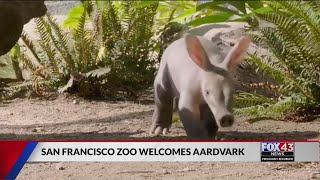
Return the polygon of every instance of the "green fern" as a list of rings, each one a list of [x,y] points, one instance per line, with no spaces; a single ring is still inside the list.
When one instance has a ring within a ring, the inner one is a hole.
[[[32,62],[32,60],[28,59],[28,58],[22,51],[20,55],[20,60],[22,61],[22,65],[23,64],[25,69],[29,68],[32,72],[36,71],[36,67],[35,66]]]
[[[49,64],[49,67],[51,72],[51,76],[56,76],[56,78],[61,79],[62,77],[63,76],[59,67],[59,64],[61,64],[60,60],[57,57],[57,52],[56,48],[53,47],[54,43],[52,43],[51,38],[53,36],[52,34],[52,30],[48,23],[42,18],[37,18],[36,20],[35,18],[36,25],[36,29],[41,33],[39,33],[40,37],[40,43],[39,41],[40,46],[47,57],[46,58],[42,58],[43,61],[41,62],[44,64]],[[44,31],[40,31],[38,30],[45,29],[47,29]]]
[[[48,14],[42,18],[36,18],[37,33],[40,38],[40,41],[31,41],[25,34],[22,38],[31,53],[36,58],[31,57],[23,52],[20,58],[22,63],[32,71],[35,87],[38,87],[39,81],[46,80],[51,82],[50,86],[55,89],[71,81],[73,76],[78,75],[85,78],[80,78],[82,82],[72,83],[68,83],[79,87],[74,88],[89,96],[94,94],[101,96],[110,95],[109,91],[113,93],[120,91],[129,91],[132,95],[135,89],[142,89],[152,84],[155,67],[159,54],[156,49],[158,41],[154,36],[154,18],[157,8],[156,4],[149,7],[141,8],[135,8],[136,1],[125,1],[121,2],[109,1],[103,1],[105,3],[84,1],[81,5],[81,16],[77,17],[78,22],[76,28],[72,29],[71,33],[66,32],[60,27],[52,16]],[[89,21],[94,28],[87,27]],[[64,91],[71,88],[64,86]],[[96,75],[85,76],[87,73]],[[72,80],[79,80],[76,77]],[[110,72],[105,72],[110,68]],[[34,63],[32,59],[36,59]]]
[[[75,42],[75,53],[77,56],[77,69],[81,72],[85,72],[88,68],[89,62],[90,56],[89,58],[90,53],[89,50],[90,52],[91,41],[89,31],[88,32],[85,28],[85,24],[87,15],[87,11],[85,10],[81,16],[79,22],[78,26],[75,31],[73,35]],[[84,4],[85,8],[86,10],[86,6]]]
[[[53,43],[55,47],[59,52],[61,56],[64,60],[66,64],[70,69],[72,71],[74,71],[75,65],[74,61],[71,54],[71,51],[68,46],[68,40],[67,42],[68,37],[65,35],[64,35],[63,31],[56,21],[55,18],[54,20],[50,14],[46,14],[46,17],[50,26],[52,30],[55,34],[51,33],[50,36]]]
[[[35,64],[40,65],[41,60],[37,53],[37,50],[34,45],[33,41],[31,41],[29,36],[24,32],[23,32],[21,36],[21,39],[28,49],[31,52],[35,59]]]
[[[235,107],[239,108],[243,107],[247,107],[251,106],[267,104],[272,104],[276,103],[275,100],[272,99],[261,95],[257,94],[242,92],[238,94],[237,95],[235,98]]]
[[[138,84],[143,84],[148,85],[151,83],[153,74],[155,71],[154,66],[158,57],[155,49],[157,41],[154,38],[153,23],[154,25],[154,16],[156,12],[157,4],[144,8],[135,8],[135,1],[119,2],[117,3],[118,9],[113,2],[108,1],[104,9],[103,8],[102,26],[104,34],[103,34],[105,41],[105,46],[108,51],[106,51],[106,57],[105,61],[108,63],[112,70],[109,80],[110,84],[119,84],[119,87],[124,86],[127,88],[129,86],[134,87]],[[120,76],[116,74],[122,74]],[[117,83],[121,81],[121,84]]]
[[[264,117],[277,118],[282,116],[286,114],[284,113],[295,111],[297,108],[305,105],[304,101],[301,97],[297,96],[291,96],[293,97],[288,97],[281,100],[275,103],[271,104],[272,103],[267,103],[259,105],[251,106],[243,108],[236,108],[234,112],[237,115],[247,116],[258,117]]]
[[[271,103],[269,102],[248,106],[236,110],[236,114],[251,115],[258,117],[263,117],[267,116],[276,118],[282,116],[287,112],[294,111],[299,107],[308,106],[314,106],[320,103],[320,85],[319,81],[320,77],[320,26],[319,5],[319,3],[298,1],[281,1],[273,2],[269,1],[265,3],[275,10],[271,13],[256,15],[261,24],[258,29],[249,33],[257,43],[266,47],[272,52],[271,56],[260,57],[255,54],[250,55],[247,60],[251,63],[255,63],[259,70],[264,72],[280,84],[279,92],[281,96],[287,98],[281,98],[276,102]],[[250,101],[251,95],[246,95],[241,98],[244,99],[249,98],[248,101]],[[269,23],[267,26],[261,19]],[[258,97],[259,100],[263,101],[263,97]],[[239,104],[246,105],[246,101],[241,103]]]

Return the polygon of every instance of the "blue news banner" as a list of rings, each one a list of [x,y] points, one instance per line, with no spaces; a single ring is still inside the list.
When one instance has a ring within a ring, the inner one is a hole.
[[[279,161],[294,162],[320,162],[320,141],[290,142],[225,142],[221,142],[39,142],[28,159],[28,162],[57,162],[61,161],[66,162],[117,162],[178,162],[182,161],[187,162],[219,161],[236,162],[275,162]]]

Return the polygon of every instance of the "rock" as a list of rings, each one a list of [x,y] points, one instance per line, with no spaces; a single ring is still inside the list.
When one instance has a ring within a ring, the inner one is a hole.
[[[27,0],[22,1],[14,0],[9,1],[2,1],[0,4],[0,40],[1,38],[0,45],[0,56],[6,54],[16,43],[20,37],[23,29],[24,24],[28,23],[32,18],[44,16],[47,10],[43,0],[39,0],[35,1]]]
[[[311,179],[320,180],[320,172],[315,172],[317,173],[312,173],[311,175]]]
[[[209,24],[204,25],[194,28],[186,30],[183,34],[187,33],[195,35],[202,36],[210,40],[220,48],[220,52],[215,59],[224,59],[224,58],[230,50],[240,39],[245,33],[248,25],[247,23],[233,22],[229,22],[225,23],[221,23]],[[235,88],[240,91],[249,92],[255,91],[256,93],[264,95],[268,97],[277,97],[277,94],[274,94],[274,91],[267,90],[273,87],[270,86],[277,86],[277,83],[272,79],[262,72],[260,71],[256,72],[257,68],[255,65],[250,65],[246,62],[242,62],[236,72],[232,72],[232,75],[235,81]],[[258,56],[270,56],[271,54],[268,50],[252,42],[249,47],[248,52],[250,54],[257,53]]]
[[[196,171],[194,170],[189,168],[185,168],[183,169],[175,171],[178,172],[185,172]]]
[[[65,170],[65,166],[64,168],[63,164],[60,163],[56,165],[55,169],[58,170]]]
[[[170,174],[170,172],[166,169],[164,169],[163,172],[163,174]]]

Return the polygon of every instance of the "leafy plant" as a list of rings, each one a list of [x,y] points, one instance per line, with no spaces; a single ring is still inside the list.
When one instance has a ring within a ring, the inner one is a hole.
[[[199,14],[202,14],[196,12],[196,5],[197,3],[193,1],[139,1],[136,3],[136,7],[143,8],[141,7],[146,7],[154,5],[157,5],[157,12],[155,16],[155,28],[157,29],[162,26],[164,26],[169,23],[175,22],[183,24],[193,19]]]
[[[84,1],[76,13],[81,12],[81,17],[77,16],[76,28],[72,29],[71,33],[65,32],[49,14],[42,18],[35,19],[36,27],[40,40],[35,42],[31,40],[25,32],[21,37],[22,40],[27,47],[29,53],[22,52],[20,58],[24,65],[28,67],[32,72],[35,89],[39,89],[37,82],[42,81],[48,82],[48,87],[56,88],[61,87],[60,92],[68,90],[80,92],[80,94],[87,96],[92,96],[96,95],[101,96],[114,95],[120,90],[132,93],[137,89],[142,89],[152,83],[156,60],[158,59],[158,54],[156,50],[157,42],[153,37],[154,33],[152,29],[153,22],[156,6],[152,6],[145,8],[134,8],[134,1],[119,2],[105,1],[103,5],[90,1]],[[62,87],[68,82],[66,86]]]
[[[81,4],[80,4],[76,6],[69,11],[67,19],[64,21],[63,26],[65,28],[69,28],[67,29],[73,30],[77,28],[78,26],[82,15],[85,10],[83,5]]]
[[[271,77],[280,84],[280,89],[273,89],[281,94],[278,101],[263,101],[266,99],[260,96],[246,95],[242,97],[240,104],[244,104],[253,99],[258,99],[257,104],[244,108],[237,109],[235,113],[246,115],[277,117],[282,116],[287,112],[294,111],[298,108],[303,107],[315,107],[319,105],[320,101],[320,20],[319,12],[320,4],[315,2],[295,1],[279,1],[275,2],[267,1],[267,5],[274,10],[272,13],[257,15],[259,22],[259,26],[257,30],[250,33],[256,42],[270,50],[272,55],[264,57],[260,57],[256,54],[249,55],[248,62],[253,63],[262,71]]]
[[[16,75],[13,68],[12,64],[12,60],[10,58],[10,53],[8,53],[0,57],[0,83],[8,83],[16,81]]]
[[[10,53],[10,57],[12,64],[14,72],[15,72],[16,78],[18,81],[22,81],[23,79],[22,72],[19,66],[19,62],[18,59],[20,55],[20,47],[17,43],[11,50]]]
[[[252,26],[256,25],[256,21],[255,16],[257,14],[264,14],[272,11],[272,8],[264,6],[263,2],[259,0],[253,1],[235,1],[217,0],[213,0],[210,2],[206,2],[197,6],[196,11],[199,12],[211,10],[215,12],[210,15],[201,17],[189,22],[188,25],[193,26],[197,26],[210,23],[215,23],[235,21],[240,21],[247,22]]]
[[[211,10],[203,11],[196,11],[197,6],[197,2],[193,1],[138,1],[135,6],[140,8],[144,7],[148,7],[153,5],[157,5],[157,8],[155,16],[155,22],[153,26],[155,33],[156,39],[160,39],[159,46],[159,51],[161,55],[164,49],[171,43],[176,39],[180,38],[182,32],[190,28],[190,27],[187,23],[197,18],[202,17],[211,13]],[[159,60],[160,62],[160,57]]]
[[[116,4],[112,2],[107,3],[103,9],[102,16],[97,17],[97,22],[99,22],[99,17],[100,17],[101,41],[104,45],[105,49],[105,59],[104,59],[111,69],[111,71],[108,77],[108,82],[123,90],[133,95],[135,90],[143,89],[151,85],[153,80],[154,74],[156,70],[156,65],[159,54],[157,50],[158,42],[154,35],[155,33],[153,28],[155,15],[157,7],[157,4],[144,8],[135,8],[135,1],[129,1]]]

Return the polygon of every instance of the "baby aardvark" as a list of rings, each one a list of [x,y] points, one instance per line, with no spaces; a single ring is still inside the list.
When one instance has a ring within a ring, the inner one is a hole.
[[[150,130],[150,134],[166,134],[172,124],[173,102],[175,97],[179,97],[178,108],[179,115],[189,139],[209,139],[215,136],[219,127],[225,127],[232,126],[234,119],[231,109],[231,105],[233,97],[233,84],[230,75],[230,70],[237,66],[244,58],[251,41],[250,37],[243,37],[227,54],[224,58],[218,58],[219,48],[211,41],[199,36],[188,35],[174,42],[164,51],[158,72],[154,81],[155,99],[155,110],[153,115],[152,126]]]

